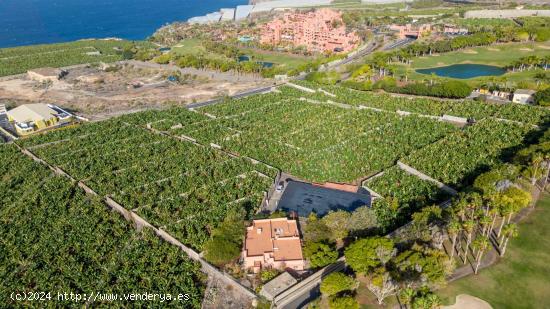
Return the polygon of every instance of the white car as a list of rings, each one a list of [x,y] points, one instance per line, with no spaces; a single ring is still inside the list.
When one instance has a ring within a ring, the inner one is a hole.
[[[282,192],[284,188],[284,182],[279,182],[279,183],[276,187],[276,192]]]

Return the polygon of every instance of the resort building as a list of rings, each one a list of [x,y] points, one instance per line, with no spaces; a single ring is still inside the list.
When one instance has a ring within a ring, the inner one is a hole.
[[[7,112],[8,121],[12,123],[18,135],[27,135],[42,130],[64,124],[68,123],[72,121],[72,115],[58,107],[53,105],[42,104],[32,104],[22,105],[8,111]]]
[[[432,25],[430,24],[412,25],[414,24],[398,25],[390,25],[390,30],[396,32],[396,36],[400,39],[409,38],[420,38],[425,36],[429,34],[432,30]]]
[[[254,220],[251,226],[247,228],[246,237],[242,254],[244,268],[257,273],[262,269],[267,268],[271,268],[283,270],[288,268],[299,271],[304,270],[305,264],[303,257],[300,237],[296,220],[290,220],[286,218],[270,219]]]
[[[28,74],[29,79],[40,82],[54,82],[59,80],[67,74],[67,72],[63,70],[54,68],[38,68],[40,69],[36,69],[27,71],[27,76]]]
[[[349,52],[358,46],[360,39],[355,32],[348,33],[340,12],[329,9],[318,9],[318,10],[306,12],[286,13],[281,18],[275,19],[261,26],[260,43],[267,45],[288,45],[297,47],[302,46],[311,52]]]
[[[512,101],[515,103],[524,104],[533,104],[534,102],[534,95],[537,91],[526,89],[518,89],[514,92]]]

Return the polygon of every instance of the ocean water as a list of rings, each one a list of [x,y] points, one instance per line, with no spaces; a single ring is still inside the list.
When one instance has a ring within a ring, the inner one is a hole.
[[[0,47],[9,47],[36,44],[64,42],[88,38],[120,37],[125,39],[136,40],[144,39],[164,24],[176,21],[185,21],[189,18],[216,11],[223,7],[233,7],[243,4],[247,4],[248,0],[0,0]]]

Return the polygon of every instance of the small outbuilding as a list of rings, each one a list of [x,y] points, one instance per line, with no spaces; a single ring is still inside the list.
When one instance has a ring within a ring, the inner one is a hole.
[[[534,102],[534,95],[537,91],[526,89],[518,89],[514,92],[513,96],[513,100],[511,100],[515,103],[524,104],[533,104]]]
[[[284,272],[265,284],[260,291],[260,295],[265,297],[267,300],[271,301],[278,295],[297,283],[297,280],[288,272]]]
[[[35,81],[42,82],[54,82],[59,80],[64,77],[67,73],[66,71],[56,68],[38,68],[40,69],[35,69],[27,71],[27,74],[30,79]]]

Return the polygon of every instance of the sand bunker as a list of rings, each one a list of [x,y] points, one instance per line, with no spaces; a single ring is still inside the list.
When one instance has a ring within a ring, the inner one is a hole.
[[[491,305],[485,301],[479,298],[466,294],[461,294],[456,297],[456,301],[454,305],[448,306],[443,306],[440,308],[447,309],[492,309]]]
[[[543,49],[550,50],[550,46],[542,45],[537,45],[537,47]]]
[[[468,49],[469,50],[464,50],[463,53],[468,54],[478,54],[478,52],[474,50]]]
[[[528,48],[527,48],[522,48],[519,50],[524,51],[530,51],[528,52],[533,51],[535,50]]]
[[[493,51],[500,51],[500,49],[496,48],[492,48],[491,47],[487,48],[488,50]]]

